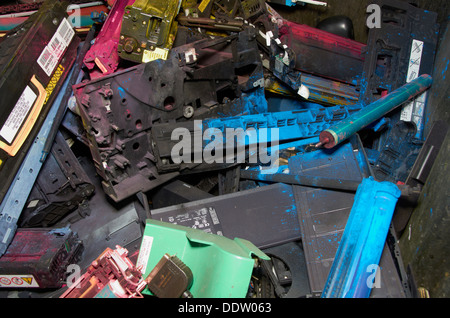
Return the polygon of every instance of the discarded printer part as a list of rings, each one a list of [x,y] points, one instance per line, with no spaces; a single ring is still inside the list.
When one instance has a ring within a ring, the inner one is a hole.
[[[186,16],[181,14],[176,18],[180,25],[191,28],[199,28],[203,29],[230,32],[239,32],[244,30],[245,24],[243,20],[221,21],[217,21],[216,19],[195,17],[190,16]]]
[[[142,267],[143,275],[146,277],[166,253],[170,255],[176,255],[192,272],[194,279],[192,285],[189,290],[193,298],[244,298],[247,293],[251,276],[255,262],[255,258],[266,259],[270,258],[249,241],[238,238],[231,239],[221,236],[207,233],[203,231],[169,223],[148,219],[146,225],[137,262],[137,267]],[[146,288],[142,293],[150,294]]]
[[[279,39],[279,29],[277,24],[272,22],[269,14],[262,14],[252,24],[258,33],[258,37],[257,37],[260,50],[262,54],[262,59],[263,65],[270,75],[266,75],[266,77],[273,76],[283,83],[286,87],[305,99],[309,99],[309,91],[307,87],[301,83],[302,75],[295,67],[297,57],[293,50],[291,49]]]
[[[49,111],[51,106],[75,59],[79,40],[68,20],[65,6],[58,1],[47,0],[42,6],[40,10],[35,13],[21,25],[13,29],[5,36],[0,45],[0,75],[3,79],[0,88],[0,102],[2,106],[0,113],[0,176],[2,183],[0,194],[0,200],[4,197],[28,150],[33,142]]]
[[[240,1],[233,0],[229,1],[214,0],[205,2],[196,0],[189,0],[187,1],[183,1],[181,7],[182,9],[180,13],[177,17],[177,21],[181,24],[184,25],[192,23],[200,23],[202,28],[207,28],[214,25],[214,21],[219,25],[225,25],[229,23],[232,25],[236,22],[235,18],[237,14],[239,14]],[[225,31],[231,31],[234,29],[224,30]],[[236,31],[242,31],[242,28]]]
[[[365,45],[356,41],[339,36],[316,28],[284,20],[279,29],[279,37],[282,44],[286,45],[293,51],[296,56],[295,61],[295,69],[300,71],[306,73],[353,85],[357,85],[357,79],[362,75],[364,64],[364,55]],[[334,61],[329,63],[323,63],[323,61]]]
[[[0,259],[0,288],[37,288],[41,289],[52,288],[61,288],[66,280],[67,265],[76,265],[81,258],[84,247],[83,243],[78,239],[78,235],[67,228],[39,228],[27,229],[21,228],[17,230],[16,234],[7,251]]]
[[[38,1],[17,1],[13,4],[8,5],[2,4],[0,7],[0,38],[8,32],[24,22],[43,5],[44,0]],[[82,0],[74,0],[69,3],[66,10],[69,15],[69,20],[73,25],[77,34],[82,34],[87,32],[89,28],[95,20],[93,16],[95,13],[108,11],[108,7],[102,1]]]
[[[351,211],[326,283],[322,294],[323,298],[368,298],[372,288],[369,280],[372,273],[367,270],[371,266],[378,265],[386,240],[396,203],[401,192],[393,183],[385,181],[379,183],[372,178],[365,178],[361,184],[356,194],[354,204]]]
[[[235,0],[229,1],[216,0],[207,2],[199,1],[192,1],[193,3],[186,2],[186,5],[182,5],[182,11],[177,17],[177,21],[182,25],[187,27],[221,31],[226,32],[239,32],[241,31],[259,16],[266,13],[264,1],[258,0]]]
[[[380,7],[381,19],[379,27],[369,29],[366,52],[361,81],[361,102],[367,105],[377,99],[382,91],[391,92],[418,76],[424,74],[433,74],[433,66],[439,30],[436,13],[431,11],[421,9],[412,4],[396,0],[378,0],[371,2]]]
[[[336,147],[333,151],[324,150],[300,153],[289,158],[287,166],[279,166],[275,173],[267,174],[262,174],[260,167],[247,167],[241,170],[240,177],[243,179],[256,180],[268,182],[281,182],[297,186],[309,187],[318,190],[322,189],[355,192],[364,177],[368,177],[372,175],[371,167],[368,162],[358,135],[354,135],[351,139],[340,147]],[[327,168],[326,173],[319,172],[325,167]]]
[[[228,169],[226,169],[219,171],[217,175],[218,185],[218,194],[220,195],[237,192],[239,190],[240,174],[240,168],[239,166],[235,166]]]
[[[142,0],[136,0],[133,4],[126,7],[123,17],[118,48],[120,58],[138,63],[146,63],[158,59],[166,59],[175,39],[178,24],[175,18],[179,11],[182,0],[172,0],[168,1],[160,0],[156,1]]]
[[[373,166],[374,176],[378,181],[390,181],[395,183],[400,182],[405,183],[405,182],[420,151],[423,143],[415,139],[416,127],[412,122],[399,121],[394,124],[386,134],[387,135],[383,145],[379,148],[381,149]]]
[[[361,109],[357,104],[349,106],[321,107],[314,109],[305,109],[294,111],[287,111],[245,115],[223,118],[214,118],[202,120],[195,120],[176,124],[166,123],[155,124],[152,129],[153,151],[158,171],[179,171],[183,173],[188,173],[205,169],[216,169],[228,167],[237,163],[258,163],[258,159],[263,159],[266,164],[272,162],[271,158],[275,156],[273,152],[268,153],[266,149],[271,143],[280,143],[318,136],[323,129],[346,118]],[[258,149],[264,150],[258,154]]]
[[[213,17],[217,20],[225,20],[230,21],[239,18],[244,20],[251,21],[266,12],[264,0],[217,0],[205,1],[197,0],[189,0],[182,4],[182,8],[186,16],[189,16],[203,18],[208,18]]]
[[[208,192],[204,191],[199,188],[195,186],[179,180],[174,180],[167,183],[156,189],[152,190],[151,197],[151,204],[153,209],[157,209],[169,206],[210,198],[215,196]]]
[[[243,179],[247,179],[263,181],[268,182],[279,182],[289,184],[293,184],[307,186],[324,188],[329,189],[336,189],[350,191],[355,191],[355,190],[359,184],[359,182],[352,180],[338,179],[323,177],[301,176],[297,175],[282,173],[276,173],[264,174],[258,169],[242,169],[241,172],[241,176]]]
[[[28,198],[26,205],[21,215],[19,222],[21,227],[45,227],[52,226],[66,215],[78,207],[93,194],[95,188],[91,181],[73,153],[61,133],[58,133],[52,147],[51,152],[41,169]]]
[[[431,76],[424,74],[397,89],[383,97],[364,107],[363,109],[342,121],[320,133],[320,142],[315,146],[319,147],[322,146],[326,148],[332,148],[334,146],[386,114],[390,111],[418,95],[428,89],[432,82]]]
[[[291,186],[279,183],[257,188],[179,204],[151,210],[152,219],[201,230],[205,232],[223,236],[231,239],[239,237],[250,241],[259,248],[267,248],[298,239],[301,235],[298,221],[297,210]]]
[[[168,61],[159,60],[143,64],[91,81],[74,86],[74,94],[88,137],[92,155],[98,172],[104,180],[104,191],[117,202],[140,191],[147,191],[175,177],[176,173],[161,175],[156,170],[154,157],[148,135],[155,123],[173,120],[185,121],[197,118],[227,116],[233,116],[245,113],[259,113],[267,111],[262,84],[262,69],[256,43],[250,32],[244,32],[232,36],[209,41],[202,40],[173,49]]]
[[[36,137],[30,140],[32,143],[14,178],[0,205],[0,237],[2,237],[0,244],[0,255],[4,253],[12,240],[17,229],[17,223],[25,205],[26,201],[41,168],[43,164],[41,160],[46,141],[53,124],[66,88],[70,80],[66,79],[62,87],[62,91],[59,92],[46,117]],[[73,68],[70,72],[72,74]]]
[[[101,178],[95,174],[95,167],[89,155],[85,153],[85,156],[79,157],[80,164],[91,178],[96,191],[88,200],[87,211],[83,205],[75,211],[64,218],[57,224],[63,224],[70,223],[73,230],[77,232],[80,238],[85,243],[85,249],[83,259],[80,263],[80,267],[84,269],[90,265],[91,261],[97,258],[104,250],[113,246],[119,245],[127,249],[132,256],[139,247],[141,241],[145,223],[146,216],[137,200],[128,200],[123,204],[117,204],[103,193],[101,183]]]
[[[312,294],[311,293],[306,268],[306,260],[301,245],[301,241],[296,241],[278,245],[264,250],[262,251],[272,259],[270,261],[262,260],[261,263],[264,270],[269,277],[274,287],[275,296],[282,298],[293,298],[306,297]]]
[[[90,78],[94,79],[98,77],[112,73],[117,69],[119,62],[118,44],[119,42],[123,16],[125,11],[125,7],[133,4],[135,0],[117,0],[111,9],[99,33],[96,37],[94,43],[89,50],[83,60],[84,64],[89,70]]]
[[[306,87],[301,84],[301,73],[294,69],[295,61],[295,54],[285,45],[282,46],[280,41],[277,37],[278,32],[277,25],[272,22],[269,17],[265,2],[260,0],[249,0],[245,1],[210,1],[200,3],[193,13],[191,9],[186,9],[184,13],[180,13],[177,19],[183,25],[187,27],[228,32],[239,32],[245,29],[255,29],[260,51],[266,55],[263,58],[263,64],[265,68],[265,77],[275,76],[279,80],[286,84],[288,88],[303,97],[308,98],[308,91]],[[209,14],[198,14],[198,10],[211,12]]]
[[[261,15],[266,14],[267,10],[266,8],[265,1],[261,0],[242,0],[241,3],[241,16],[245,19],[243,20],[253,21],[259,17]]]
[[[422,189],[426,182],[429,174],[436,158],[441,148],[448,130],[448,124],[445,122],[440,120],[433,123],[429,134],[426,139],[424,144],[422,145],[413,165],[410,170],[404,184],[409,187]],[[417,200],[412,200],[409,198],[400,197],[396,207],[393,219],[393,224],[398,237],[403,232],[417,204]]]
[[[357,103],[359,99],[359,93],[355,86],[341,82],[334,81],[323,77],[315,76],[310,74],[302,73],[301,76],[301,84],[308,89],[309,94],[308,101],[312,103],[317,103],[324,106],[353,105]],[[292,98],[292,104],[298,103],[302,102],[295,99],[298,98],[298,91],[294,91],[284,83],[274,76],[265,75],[265,90],[278,95],[283,95],[279,97],[287,97],[284,99]]]
[[[53,124],[48,134],[48,137],[44,146],[43,152],[40,161],[44,162],[48,153],[49,153],[51,148],[67,109],[70,105],[70,102],[73,96],[73,90],[72,86],[78,82],[83,76],[82,68],[83,62],[82,62],[85,55],[89,49],[91,45],[91,41],[94,37],[96,30],[97,30],[95,24],[89,31],[84,40],[83,44],[77,52],[77,57],[75,61],[71,71],[71,75],[69,79],[68,87],[65,88],[64,94],[60,102],[60,105],[55,116],[54,117]]]
[[[361,182],[358,178],[335,177],[336,170],[325,176],[311,175],[306,175],[290,172],[290,165],[280,165],[269,168],[270,174],[260,166],[255,167],[254,166],[248,166],[240,171],[240,176],[242,179],[253,180],[272,183],[275,182],[280,182],[288,184],[295,185],[332,190],[338,190],[343,191],[356,192]],[[403,184],[397,184],[401,192],[401,197],[411,202],[416,202],[421,191],[420,187],[414,187]],[[295,146],[295,143],[289,143],[289,145]],[[308,144],[298,145],[299,146],[308,146]],[[297,156],[289,158],[295,160]],[[343,160],[345,166],[346,159]],[[372,172],[372,168],[368,169]],[[351,156],[346,157],[351,159]]]
[[[308,86],[302,84],[302,75],[299,71],[294,69],[295,57],[292,50],[284,46],[282,50],[278,49],[271,49],[270,58],[263,58],[263,64],[267,70],[269,70],[272,75],[280,81],[288,88],[298,95],[305,99],[309,99],[310,94]],[[279,44],[272,44],[276,48],[280,48]],[[275,42],[272,39],[271,42]],[[271,76],[267,75],[266,77]]]
[[[65,131],[70,133],[72,140],[78,141],[87,146],[89,146],[89,144],[86,136],[86,132],[83,126],[83,124],[80,116],[71,110],[71,104],[76,109],[76,102],[73,96],[69,102],[69,108],[64,115],[62,122],[60,127],[64,129]]]
[[[302,236],[302,242],[312,296],[320,296],[324,287],[349,215],[354,202],[355,192],[335,189],[292,185],[297,204]],[[370,164],[358,135],[354,136],[332,149],[322,149],[316,151],[301,153],[289,158],[289,173],[305,176],[323,176],[337,178],[343,178],[361,183],[363,179],[373,175]],[[370,297],[405,297],[404,281],[396,266],[394,257],[386,243],[379,265],[383,269],[377,279],[377,288],[373,289]]]
[[[361,103],[368,105],[376,100],[385,93],[389,93],[423,74],[433,74],[436,48],[438,43],[439,25],[437,21],[437,13],[419,8],[412,4],[394,0],[377,0],[373,4],[380,7],[380,26],[369,30],[367,44],[368,49],[366,54],[362,76],[360,81],[361,97]],[[429,93],[425,91],[409,101],[393,112],[390,117],[394,123],[399,120],[413,123],[416,127],[415,139],[422,141],[426,137],[423,136],[424,114],[426,97]],[[384,139],[388,137],[384,134],[379,137],[378,150],[382,151]]]
[[[148,288],[152,294],[159,298],[188,298],[192,297],[189,291],[193,281],[193,275],[191,270],[175,255],[170,256],[169,254],[165,254],[148,275],[145,279]]]
[[[221,37],[214,39],[204,39],[172,49],[173,55],[178,55],[178,59],[181,60],[180,66],[186,73],[186,84],[184,88],[185,104],[192,106],[194,110],[200,106],[205,106],[211,109],[211,112],[200,112],[202,117],[219,117],[213,110],[216,104],[225,104],[239,97],[242,93],[263,92],[263,69],[256,41],[255,29],[246,29],[245,31],[226,37]],[[235,112],[235,114],[252,113],[261,113],[267,106],[260,100],[261,106],[255,106],[251,109],[244,109],[241,113]],[[202,86],[192,87],[195,82],[202,83]],[[229,116],[233,113],[225,109]],[[201,92],[192,92],[196,90]]]
[[[114,250],[108,248],[94,260],[85,273],[78,280],[71,282],[70,286],[59,298],[143,298],[141,291],[145,288],[146,284],[139,269],[133,263],[128,257],[128,250],[118,245]]]
[[[443,144],[446,135],[449,129],[449,124],[442,120],[434,122],[429,133],[425,142],[422,147],[416,160],[405,182],[405,184],[412,186],[412,187],[425,185],[425,183],[436,158]]]
[[[204,2],[200,0],[183,0],[181,6],[181,10],[184,15],[187,16],[203,18],[210,18],[210,17],[212,13],[212,7],[215,1],[210,1]]]

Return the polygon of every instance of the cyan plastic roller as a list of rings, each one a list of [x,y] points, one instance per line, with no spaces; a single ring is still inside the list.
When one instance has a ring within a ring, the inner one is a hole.
[[[396,204],[401,192],[395,184],[387,181],[379,182],[370,177],[363,180],[357,190],[352,208],[322,294],[322,298],[368,298],[373,287],[376,274],[374,270],[378,267]]]

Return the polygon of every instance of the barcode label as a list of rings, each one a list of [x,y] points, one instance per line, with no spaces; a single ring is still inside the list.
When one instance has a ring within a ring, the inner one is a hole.
[[[414,39],[412,43],[411,49],[408,69],[406,81],[408,83],[417,78],[419,74],[420,68],[423,49],[424,43],[421,41]],[[403,121],[409,122],[413,121],[413,112],[414,100],[404,105],[402,109],[400,119]]]
[[[19,99],[0,131],[0,135],[9,143],[11,144],[30,110],[34,103],[36,99],[37,95],[28,85],[21,95]]]
[[[52,53],[55,51],[53,51],[47,47],[46,47],[42,53],[38,60],[38,64],[41,66],[48,76],[50,76],[58,60],[55,54]]]
[[[68,45],[69,45],[75,33],[69,21],[65,18],[64,18],[50,41],[44,49],[38,59],[37,62],[48,76],[52,76],[51,75]]]
[[[152,248],[153,242],[153,237],[146,235],[144,235],[142,240],[140,249],[136,265],[137,268],[141,267],[141,273],[145,273],[147,268],[147,264],[149,260],[149,256]]]
[[[57,31],[57,34],[62,37],[62,38],[66,45],[67,46],[69,45],[75,33],[70,23],[67,19],[64,18]]]

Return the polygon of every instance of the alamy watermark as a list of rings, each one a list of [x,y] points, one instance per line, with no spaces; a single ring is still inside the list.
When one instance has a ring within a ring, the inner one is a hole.
[[[250,127],[245,130],[242,128],[226,128],[223,130],[213,127],[209,127],[203,131],[203,125],[201,120],[194,120],[194,131],[192,132],[183,127],[177,127],[171,132],[171,141],[179,141],[171,148],[171,158],[173,162],[177,164],[184,163],[207,163],[211,164],[216,163],[220,164],[225,163],[243,163],[260,164],[260,169],[262,174],[272,174],[277,172],[279,159],[279,128],[257,128]]]
[[[368,273],[372,273],[367,277],[366,281],[367,287],[371,289],[374,288],[381,288],[381,273],[379,265],[375,264],[372,264],[367,266],[366,271]]]
[[[381,28],[381,9],[379,5],[375,4],[369,4],[366,9],[366,13],[370,13],[369,14],[366,20],[366,25],[369,29],[376,28]]]
[[[65,282],[68,288],[71,288],[74,284],[78,283],[79,280],[81,276],[81,269],[79,265],[75,264],[69,264],[66,269],[66,278]],[[78,285],[75,286],[75,288],[79,288],[82,286],[78,284]]]
[[[81,20],[81,6],[76,4],[71,4],[67,7],[68,19],[70,23],[71,23],[73,27],[77,28],[81,28],[82,27]]]

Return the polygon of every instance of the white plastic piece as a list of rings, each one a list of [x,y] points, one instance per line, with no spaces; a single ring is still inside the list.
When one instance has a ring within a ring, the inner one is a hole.
[[[299,89],[297,93],[297,94],[306,99],[309,99],[310,92],[308,88],[302,84]]]

